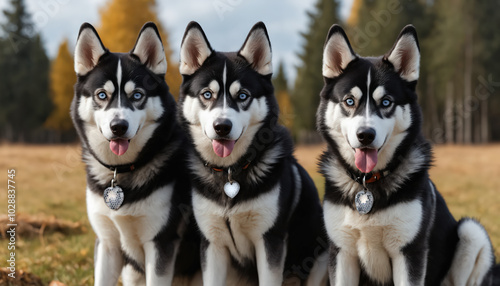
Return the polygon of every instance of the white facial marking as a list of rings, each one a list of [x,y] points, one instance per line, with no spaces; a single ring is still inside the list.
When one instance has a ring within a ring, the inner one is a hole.
[[[356,86],[357,87],[353,87],[350,91],[350,92],[355,98],[355,99],[359,101],[361,98],[363,94],[360,88]]]
[[[223,72],[223,93],[222,91],[223,99],[223,109],[224,111],[227,107],[226,90],[227,72],[227,68],[226,63],[225,61]]]
[[[213,93],[213,95],[212,95],[215,99],[219,97],[218,96],[220,88],[219,84],[216,80],[212,80],[209,84],[208,87]]]
[[[104,84],[104,88],[109,95],[110,93],[110,95],[114,93],[115,89],[114,85],[111,80],[109,80]]]
[[[385,90],[384,86],[378,86],[374,91],[373,93],[373,97],[376,102],[379,102],[386,93]]]
[[[235,81],[230,85],[229,89],[230,95],[234,98],[236,98],[238,96],[237,92],[241,89],[241,85],[239,81]]]
[[[124,89],[124,90],[126,94],[130,94],[134,91],[135,87],[135,83],[133,81],[129,81],[125,84]]]
[[[122,106],[121,105],[120,94],[120,90],[122,77],[122,73],[121,60],[118,61],[116,77],[117,78],[118,92],[117,94],[118,98],[118,107]]]
[[[367,79],[367,95],[366,112],[366,120],[368,120],[370,116],[369,110],[370,92],[371,76],[370,78],[371,70],[372,69],[369,69]]]

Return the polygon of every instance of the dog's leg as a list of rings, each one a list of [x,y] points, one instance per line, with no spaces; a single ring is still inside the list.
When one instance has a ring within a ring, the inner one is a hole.
[[[492,247],[487,233],[479,222],[472,219],[461,219],[458,223],[458,235],[459,239],[451,267],[442,285],[481,285],[482,282],[494,263],[494,256]]]
[[[226,248],[218,246],[205,240],[201,244],[202,267],[203,285],[210,286],[219,286],[226,285],[226,280],[228,268],[230,263],[228,250]]]
[[[358,258],[354,253],[350,253],[342,249],[337,250],[330,250],[330,267],[329,271],[330,281],[331,285],[340,286],[356,286],[359,284],[360,272],[360,268]]]
[[[116,285],[123,265],[123,259],[121,250],[119,244],[110,243],[105,240],[99,240],[99,241],[95,255],[96,259],[95,264],[95,286],[103,286]]]
[[[259,285],[281,285],[283,281],[284,262],[286,255],[286,240],[270,235],[268,236],[264,235],[263,239],[259,239],[255,244],[256,255]]]
[[[122,271],[122,284],[125,286],[144,286],[146,285],[145,276],[134,269],[132,265],[128,264],[129,265],[125,265]]]
[[[162,248],[167,251],[160,252],[155,241],[151,241],[144,244],[145,260],[146,285],[150,286],[161,285],[171,285],[173,278],[174,274],[175,258],[177,254],[178,247],[178,243],[172,241],[170,242],[162,242],[168,245]]]

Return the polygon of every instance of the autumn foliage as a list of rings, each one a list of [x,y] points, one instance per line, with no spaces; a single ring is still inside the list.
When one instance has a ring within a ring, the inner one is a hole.
[[[66,38],[61,44],[58,51],[57,57],[52,61],[50,69],[50,94],[54,109],[45,123],[45,126],[50,129],[61,131],[71,130],[73,126],[69,113],[70,106],[73,92],[73,86],[76,81],[76,76],[73,65],[73,58],[69,48],[68,41]]]

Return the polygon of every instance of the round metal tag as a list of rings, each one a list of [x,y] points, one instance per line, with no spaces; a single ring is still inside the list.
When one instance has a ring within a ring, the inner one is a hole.
[[[124,194],[122,189],[118,186],[113,186],[115,187],[108,187],[104,192],[104,199],[105,203],[110,209],[114,210],[118,210],[122,204],[124,200]]]
[[[363,215],[369,213],[371,210],[373,206],[374,200],[373,195],[369,190],[365,189],[356,194],[355,201],[356,208],[359,213]]]

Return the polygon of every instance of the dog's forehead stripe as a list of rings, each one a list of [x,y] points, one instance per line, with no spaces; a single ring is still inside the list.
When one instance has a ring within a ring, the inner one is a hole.
[[[227,65],[225,61],[224,65],[223,74],[223,93],[222,91],[223,99],[223,108],[225,109],[227,107],[226,90],[227,72]]]
[[[367,92],[366,96],[367,100],[366,107],[366,117],[367,119],[370,115],[369,108],[370,96],[370,92],[371,76],[371,67],[368,71],[367,80]]]
[[[117,81],[118,91],[117,95],[118,99],[118,106],[121,106],[121,102],[120,98],[121,98],[120,94],[120,90],[122,77],[122,71],[121,60],[119,59],[118,61],[116,77]]]

